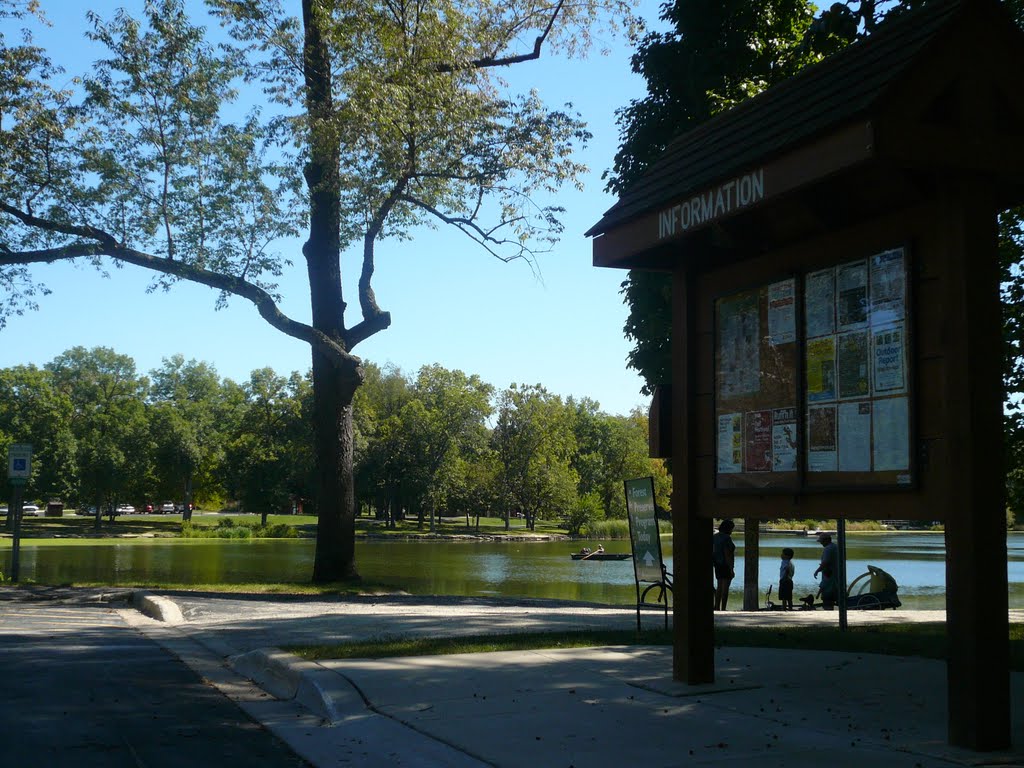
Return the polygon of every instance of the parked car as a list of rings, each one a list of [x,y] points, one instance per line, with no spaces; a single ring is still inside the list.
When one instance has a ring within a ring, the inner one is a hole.
[[[176,510],[176,506],[174,502],[166,501],[161,504],[159,509],[160,513],[165,514],[173,514]]]
[[[122,504],[117,507],[115,514],[121,515],[122,514],[131,514],[135,513],[135,507],[131,505],[127,504]]]
[[[154,510],[153,504],[146,503],[141,509],[141,514],[152,514]]]
[[[34,504],[24,504],[22,508],[22,512],[23,516],[38,516],[42,514],[40,507]]]

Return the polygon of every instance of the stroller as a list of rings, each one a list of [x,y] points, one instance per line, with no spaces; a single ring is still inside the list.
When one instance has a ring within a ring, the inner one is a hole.
[[[898,585],[895,579],[884,570],[872,565],[867,565],[867,572],[859,576],[851,582],[847,590],[846,606],[848,610],[896,609],[902,605],[897,595]],[[800,610],[813,610],[823,604],[814,602],[815,595],[808,595],[797,600]],[[781,610],[781,606],[772,601],[772,584],[766,593],[765,610]]]
[[[847,608],[851,610],[895,609],[901,606],[901,602],[897,596],[898,584],[892,576],[880,568],[868,564],[867,572],[859,576],[851,582],[847,591]]]

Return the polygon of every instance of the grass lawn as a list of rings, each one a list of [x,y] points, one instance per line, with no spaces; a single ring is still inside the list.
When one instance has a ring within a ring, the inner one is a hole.
[[[653,631],[638,634],[634,631],[582,631],[567,633],[533,633],[449,638],[385,639],[375,642],[287,647],[289,651],[307,659],[378,658],[519,650],[604,646],[672,645],[671,632]],[[873,653],[941,659],[946,658],[947,641],[945,625],[940,623],[911,623],[904,625],[886,625],[851,628],[844,633],[833,627],[749,628],[716,628],[716,645],[720,647],[760,647],[798,650],[827,650],[855,653]],[[1013,670],[1024,671],[1024,624],[1010,624],[1010,665]]]
[[[129,515],[117,516],[112,523],[104,516],[99,529],[95,528],[94,517],[66,513],[61,517],[24,517],[22,521],[22,541],[58,539],[110,539],[115,540],[134,537],[165,538],[181,536],[181,515]],[[475,518],[471,518],[471,526],[467,528],[464,517],[452,517],[435,524],[434,535],[539,536],[565,536],[566,530],[553,521],[538,521],[535,531],[528,531],[523,520],[513,520],[509,531],[505,531],[503,519],[497,518],[481,518],[478,530]],[[405,538],[431,535],[427,521],[420,530],[415,519],[400,521],[394,530],[371,518],[363,516],[356,520],[357,536],[363,535]],[[196,512],[191,521],[194,528],[214,528],[229,519],[234,526],[260,523],[261,516],[256,514],[212,513]],[[285,525],[294,528],[301,538],[315,538],[317,519],[314,515],[268,515],[268,526]],[[4,539],[10,540],[10,534],[0,521],[0,548],[4,545]]]

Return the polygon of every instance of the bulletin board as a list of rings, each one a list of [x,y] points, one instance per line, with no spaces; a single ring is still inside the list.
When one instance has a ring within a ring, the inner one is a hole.
[[[798,450],[800,433],[798,424],[799,380],[797,278],[790,277],[766,285],[720,298],[715,307],[716,337],[715,383],[716,389],[716,487],[724,489],[796,489],[798,485]]]
[[[715,351],[716,489],[781,490],[900,487],[913,485],[910,329],[906,248],[897,248],[721,297],[715,303]]]

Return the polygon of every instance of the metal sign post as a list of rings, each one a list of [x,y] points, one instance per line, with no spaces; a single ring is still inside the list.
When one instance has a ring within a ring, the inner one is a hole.
[[[12,555],[11,564],[11,581],[17,583],[20,577],[20,544],[23,503],[23,488],[31,476],[31,464],[32,448],[31,444],[19,443],[10,445],[8,456],[8,479],[12,486],[13,494],[12,502],[9,508],[8,515],[13,517]]]

